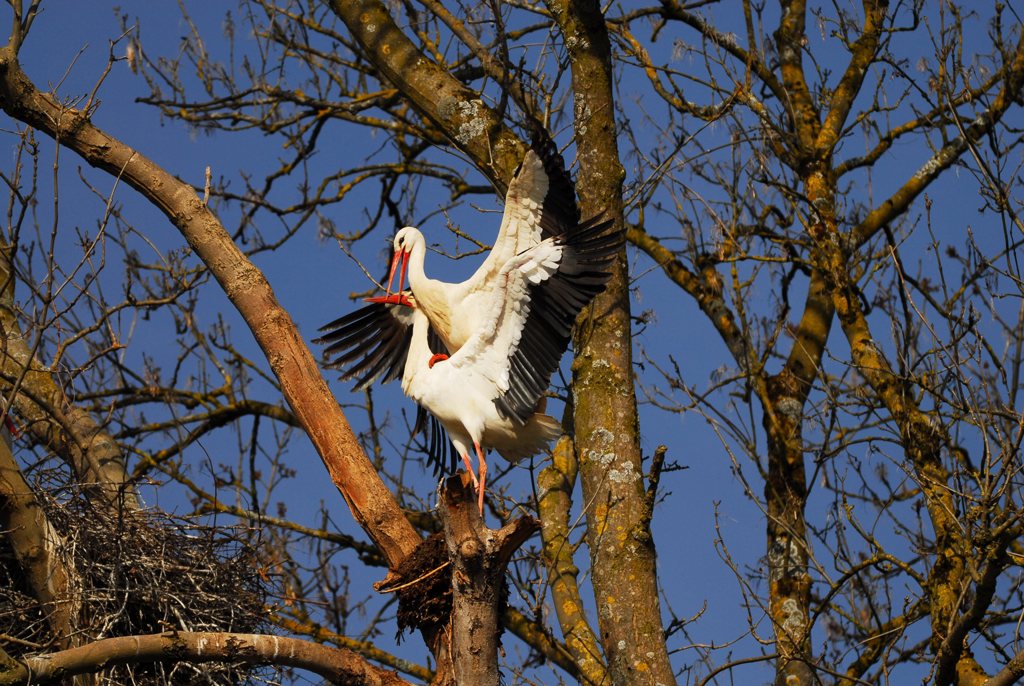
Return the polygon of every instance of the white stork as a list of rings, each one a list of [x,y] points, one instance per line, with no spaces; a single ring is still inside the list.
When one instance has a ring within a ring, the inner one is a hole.
[[[558,421],[537,411],[568,343],[576,317],[611,277],[607,270],[622,245],[622,231],[602,236],[609,222],[590,221],[563,235],[547,239],[532,248],[507,260],[496,276],[481,317],[469,339],[444,364],[435,364],[436,355],[427,359],[426,326],[414,329],[411,351],[419,351],[420,358],[414,360],[410,354],[403,378],[403,389],[410,398],[429,411],[444,427],[472,475],[468,449],[471,444],[479,460],[478,497],[482,514],[487,468],[484,450],[492,447],[511,462],[536,453],[562,433]],[[411,235],[414,240],[420,233],[413,228]]]
[[[507,261],[496,276],[481,317],[469,338],[444,364],[435,364],[443,344],[416,298],[405,293],[370,299],[374,304],[322,328],[330,333],[316,342],[332,344],[326,354],[352,349],[329,365],[332,369],[350,366],[343,380],[363,374],[355,390],[362,389],[383,375],[385,384],[401,375],[403,391],[444,428],[470,473],[474,474],[469,455],[471,446],[479,461],[478,496],[482,513],[487,468],[484,451],[492,448],[512,463],[539,452],[560,435],[561,428],[557,420],[540,412],[551,377],[567,347],[575,318],[611,277],[606,271],[622,244],[622,231],[602,236],[608,223],[591,220],[564,234],[546,240]],[[427,458],[437,469],[443,465],[443,449],[434,429]]]
[[[385,374],[384,384],[402,375],[404,392],[418,404],[417,429],[426,417],[441,423],[471,474],[470,445],[480,461],[478,488],[481,513],[487,468],[483,451],[492,448],[511,462],[538,453],[561,432],[557,421],[542,413],[548,384],[567,347],[575,318],[611,277],[605,272],[623,243],[622,231],[601,235],[613,222],[596,217],[580,225],[573,183],[556,148],[542,127],[536,126],[533,145],[508,189],[501,229],[490,255],[470,279],[457,285],[428,279],[424,272],[426,241],[417,229],[407,226],[396,235],[386,297],[367,299],[375,304],[321,328],[330,333],[315,342],[330,344],[326,354],[352,349],[327,367],[343,369],[353,364],[342,380],[363,376],[353,390],[360,390]],[[444,448],[435,423],[428,448],[428,463],[442,469]],[[391,295],[391,283],[401,266],[398,294]],[[413,298],[402,291],[407,269]]]
[[[399,231],[394,240],[395,249],[387,289],[388,295],[396,272],[401,273],[398,291],[402,291],[407,266],[410,287],[415,295],[416,301],[451,352],[457,351],[475,331],[490,304],[490,296],[498,274],[507,261],[549,238],[565,234],[578,226],[580,218],[576,203],[574,182],[564,168],[564,160],[543,127],[536,121],[531,146],[508,188],[502,222],[497,238],[487,258],[469,280],[453,284],[427,278],[423,270],[427,244],[415,228],[407,227]]]
[[[384,385],[401,376],[403,391],[417,402],[418,411],[413,436],[429,428],[429,436],[425,435],[425,449],[435,477],[441,472],[455,472],[456,454],[461,456],[476,484],[477,479],[469,459],[469,448],[474,444],[463,423],[452,417],[444,402],[428,396],[433,357],[445,348],[423,312],[419,310],[409,291],[391,296],[365,299],[372,304],[322,327],[326,335],[313,342],[330,345],[324,350],[327,355],[350,350],[325,367],[346,370],[341,380],[350,380],[362,375],[352,391],[363,390],[382,376]],[[477,444],[496,450],[511,463],[543,451],[548,443],[560,436],[560,424],[551,416],[535,413],[522,425],[495,417],[486,417],[483,433],[477,437]],[[450,468],[444,465],[446,446],[450,454]],[[441,426],[451,435],[451,441],[445,441]],[[493,416],[493,403],[487,403]],[[437,413],[445,414],[442,420]]]

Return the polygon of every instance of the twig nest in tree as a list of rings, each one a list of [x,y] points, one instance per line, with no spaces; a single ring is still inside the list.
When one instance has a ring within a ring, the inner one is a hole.
[[[407,629],[426,629],[447,624],[452,610],[451,565],[447,565],[449,558],[443,534],[439,533],[430,536],[405,558],[389,577],[389,587],[398,589],[399,606],[396,616],[399,640]],[[382,588],[380,592],[387,592],[388,588]]]

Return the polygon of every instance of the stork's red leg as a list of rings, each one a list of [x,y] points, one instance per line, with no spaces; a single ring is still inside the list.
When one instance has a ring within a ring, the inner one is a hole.
[[[468,472],[471,476],[475,487],[478,487],[478,480],[475,473],[470,460],[467,454],[462,454],[462,459],[465,465]]]
[[[474,446],[478,455],[479,463],[478,505],[482,517],[484,510],[484,495],[487,467],[483,451],[478,443],[474,442]]]

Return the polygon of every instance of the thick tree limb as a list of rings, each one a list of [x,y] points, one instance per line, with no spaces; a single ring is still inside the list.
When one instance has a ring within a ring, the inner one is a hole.
[[[865,14],[865,23],[857,40],[853,43],[851,59],[842,77],[832,94],[827,112],[816,142],[817,153],[822,156],[830,155],[842,136],[843,129],[871,66],[875,61],[879,49],[884,20],[888,11],[888,0],[866,0],[862,3]]]
[[[834,317],[834,308],[823,277],[819,270],[814,270],[811,276],[802,316],[795,336],[795,342],[790,351],[785,367],[786,372],[796,381],[799,401],[804,402],[818,374]]]
[[[501,620],[499,608],[502,604],[502,591],[505,568],[512,555],[541,525],[535,518],[523,516],[497,531],[487,528],[475,502],[476,496],[469,473],[461,472],[446,480],[440,499],[439,512],[444,528],[449,557],[453,564],[452,582],[453,606],[451,621],[451,645],[456,683],[477,686],[498,686],[500,679],[498,656]]]
[[[58,532],[54,529],[26,480],[6,443],[0,439],[0,526],[11,545],[53,634],[61,647],[67,649],[78,645],[75,639],[80,607],[77,577],[73,567],[68,564],[70,557],[63,555],[64,541]]]
[[[813,150],[821,129],[819,113],[807,82],[803,67],[803,51],[802,42],[805,37],[807,8],[805,0],[780,0],[782,16],[779,26],[774,33],[775,42],[778,53],[779,69],[787,99],[788,108],[795,133],[795,144],[802,156]]]
[[[242,664],[266,664],[307,670],[333,683],[342,683],[354,686],[401,686],[409,683],[392,672],[371,665],[351,651],[287,637],[245,634],[176,632],[160,634],[106,639],[78,648],[27,659],[14,666],[0,664],[0,686],[14,686],[53,683],[74,675],[94,673],[115,665],[132,664],[192,662],[196,663],[223,662]]]
[[[825,275],[838,318],[851,349],[851,359],[857,370],[877,395],[899,429],[904,453],[915,471],[917,483],[923,494],[938,549],[951,552],[944,555],[938,555],[929,572],[928,583],[932,631],[930,642],[933,652],[938,653],[961,599],[962,587],[966,573],[963,533],[956,516],[956,503],[948,484],[949,474],[942,462],[941,449],[949,441],[945,428],[921,410],[915,394],[908,391],[905,381],[893,372],[889,363],[875,342],[859,296],[844,260],[835,253],[838,249],[832,246],[833,250],[824,259],[830,266]]]
[[[577,580],[579,570],[574,562],[572,544],[569,540],[569,513],[572,503],[571,496],[577,480],[578,466],[571,437],[564,434],[553,451],[552,465],[544,469],[538,476],[539,508],[542,523],[541,536],[554,607],[566,645],[578,667],[581,680],[597,686],[604,683],[607,677],[597,640],[586,618]]]
[[[441,20],[475,56],[486,74],[496,82],[506,88],[514,101],[525,113],[533,114],[533,107],[529,94],[524,90],[519,80],[506,72],[505,66],[499,59],[495,58],[457,16],[453,15],[439,0],[419,0],[424,7]]]
[[[934,682],[936,686],[948,686],[955,681],[962,684],[964,672],[973,674],[984,673],[973,657],[969,649],[965,648],[965,641],[970,631],[975,631],[990,609],[999,578],[1011,561],[1006,552],[1010,539],[1017,537],[1012,534],[1000,539],[988,555],[989,561],[980,577],[975,580],[976,586],[975,596],[971,605],[950,628],[948,633],[942,641],[936,657]]]
[[[1011,686],[1024,677],[1024,651],[1021,651],[999,672],[990,679],[984,682],[984,686]]]
[[[612,280],[577,321],[573,350],[574,437],[587,516],[593,588],[598,608],[598,623],[610,682],[673,686],[676,682],[666,646],[660,608],[655,543],[643,526],[644,490],[639,420],[633,372],[628,263],[625,250],[611,268]],[[548,0],[544,3],[558,24],[570,63],[574,96],[574,122],[579,163],[577,189],[585,218],[603,212],[622,228],[624,204],[622,189],[625,172],[620,160],[615,115],[615,89],[610,39],[600,3],[595,0]]]
[[[0,48],[0,105],[7,114],[42,131],[84,158],[89,164],[112,174],[130,185],[166,215],[213,274],[254,335],[281,384],[283,395],[306,431],[356,519],[393,566],[416,547],[420,540],[363,452],[344,415],[327,386],[314,359],[287,312],[281,307],[265,277],[242,253],[220,223],[191,188],[136,151],[95,127],[84,113],[64,107],[36,89],[21,70],[10,47]]]
[[[330,7],[344,22],[352,35],[382,74],[408,98],[419,112],[441,129],[456,146],[470,157],[484,175],[488,177],[502,196],[525,152],[522,144],[516,136],[478,96],[418,49],[394,21],[387,7],[379,0],[330,0]]]
[[[372,643],[357,640],[337,634],[317,624],[300,622],[278,614],[271,616],[271,621],[278,626],[293,633],[308,636],[318,644],[329,643],[361,655],[365,658],[385,665],[393,669],[403,672],[421,680],[425,683],[431,683],[435,676],[434,672],[407,660],[397,657],[375,647]]]
[[[571,655],[566,646],[553,638],[547,631],[546,627],[536,621],[529,618],[516,608],[509,606],[502,617],[502,623],[508,631],[542,654],[552,663],[558,666],[573,678],[579,680],[580,674],[578,666],[574,663]]]

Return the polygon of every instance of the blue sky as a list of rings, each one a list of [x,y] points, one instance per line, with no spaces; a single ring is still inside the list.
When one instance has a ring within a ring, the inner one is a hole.
[[[765,523],[762,514],[744,495],[720,440],[703,418],[693,413],[679,417],[646,405],[641,410],[642,446],[646,456],[665,443],[670,458],[689,468],[666,475],[662,488],[672,494],[656,511],[654,526],[665,597],[679,616],[693,616],[707,602],[707,619],[692,627],[692,638],[702,644],[734,638],[746,625],[736,581],[715,550],[715,510],[721,514],[721,533],[739,564],[757,568],[764,553]],[[95,123],[176,175],[201,186],[207,165],[216,177],[231,179],[233,191],[241,188],[241,171],[261,179],[286,152],[278,139],[253,133],[204,135],[188,131],[181,123],[161,119],[158,110],[134,101],[148,94],[145,82],[119,61],[101,87]],[[39,88],[60,82],[59,96],[89,94],[106,66],[109,41],[120,34],[113,9],[64,1],[47,3],[20,55],[23,67]],[[311,222],[283,248],[254,258],[306,338],[314,338],[317,327],[354,308],[347,294],[367,289],[366,279],[334,243],[320,241]],[[658,316],[636,340],[653,358],[664,361],[672,354],[688,382],[705,387],[714,370],[732,363],[723,344],[703,314],[645,258],[629,252],[640,280],[635,313],[652,308]],[[300,436],[291,444],[289,461],[300,475],[278,492],[294,520],[313,527],[322,500],[342,530],[363,539],[306,438]],[[968,225],[983,239],[1001,240],[1001,228],[979,213],[975,186],[966,174],[952,171],[928,192],[940,202],[940,238],[962,246]],[[174,56],[187,29],[175,3],[125,2],[120,9],[138,21],[147,54]],[[61,236],[71,237],[76,226],[93,229],[104,205],[78,181],[79,160],[65,150],[60,157]],[[328,127],[311,173],[326,173],[361,163],[382,143],[350,124]],[[164,217],[123,184],[115,193],[127,217],[163,250],[182,246],[184,241]],[[928,151],[920,142],[901,144],[872,173],[874,200],[887,196],[927,160]],[[220,313],[231,324],[235,343],[255,360],[260,355],[248,332],[215,284],[204,287],[200,315],[209,326]],[[226,10],[236,11],[234,3],[185,3],[216,59],[227,59],[221,28]],[[128,355],[167,358],[168,322],[158,317],[137,327]],[[477,213],[466,203],[451,215],[466,231],[488,243],[497,231],[498,215]],[[379,186],[372,184],[326,211],[340,228],[377,200]],[[357,253],[375,275],[384,271],[385,226],[358,248]],[[478,257],[454,263],[432,253],[427,260],[428,273],[444,273],[449,281],[472,271]],[[818,50],[823,64],[839,70],[844,55],[810,26],[811,50]],[[669,27],[652,49],[655,61],[671,52],[676,37],[692,43],[697,39],[684,27]],[[918,230],[905,245],[904,260],[925,264],[934,259],[924,248],[928,234]],[[237,450],[229,437],[221,444],[215,439],[186,453],[200,471],[207,452]],[[395,413],[410,407],[395,384],[377,394],[378,402]],[[636,96],[656,110],[655,97],[645,82],[632,80],[621,87],[624,97]],[[442,217],[434,216],[420,226],[429,238],[451,245]],[[446,200],[444,189],[427,187],[421,192],[420,217]],[[354,588],[368,592],[381,570],[360,571],[353,557]],[[925,35],[918,33],[904,50],[911,61],[930,52]],[[86,168],[81,171],[103,193],[114,184],[108,175]],[[721,25],[736,23],[735,2],[711,10]],[[514,490],[530,491],[528,469],[517,469],[509,476]],[[678,230],[648,215],[650,233],[667,236]],[[470,166],[459,157],[439,152],[431,158],[463,170]],[[158,497],[165,509],[188,509],[171,491]],[[836,326],[831,341],[833,355],[844,360],[847,351]],[[851,197],[866,195],[867,175],[853,175]],[[351,401],[347,386],[325,374],[341,403]],[[484,209],[501,209],[497,198],[476,195],[470,201]],[[809,511],[823,514],[831,497],[814,493]],[[984,51],[983,26],[977,21],[969,25],[971,39]],[[411,658],[424,651],[415,638],[398,650]],[[860,154],[856,135],[845,144],[838,157]],[[237,221],[237,206],[227,210],[222,219],[230,232]],[[796,280],[791,302],[801,303],[806,281]],[[413,478],[424,493],[432,487],[432,479],[426,473]],[[709,131],[704,145],[725,140],[727,132]],[[770,673],[755,666],[753,678],[768,681]],[[359,413],[348,414],[359,429],[366,422]],[[649,135],[638,116],[633,125],[644,135]],[[246,48],[246,35],[238,34],[239,53]],[[876,321],[880,334],[888,335],[887,323]],[[425,197],[433,191],[442,195],[436,203]],[[683,70],[693,63],[683,59],[674,66]],[[260,399],[275,402],[277,398],[265,393]],[[548,412],[561,416],[555,403]],[[669,648],[683,645],[677,636]],[[3,129],[14,125],[5,117]],[[1020,122],[1019,109],[1010,113]],[[569,142],[564,131],[558,142]]]

